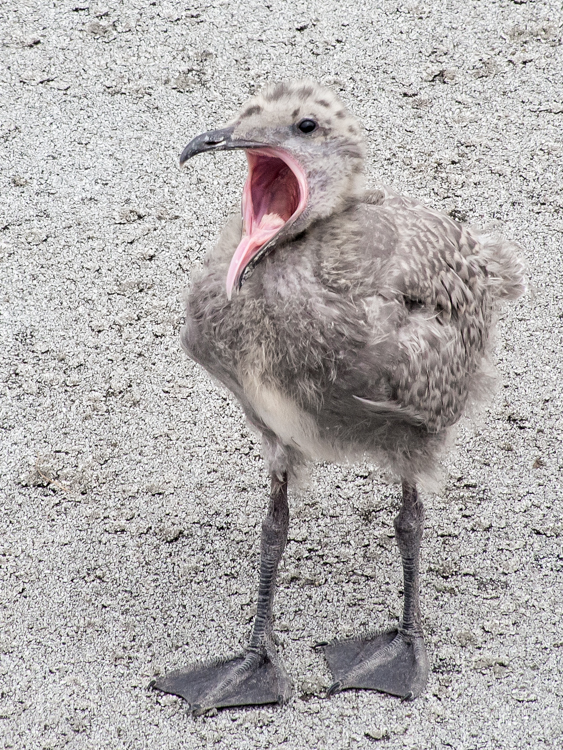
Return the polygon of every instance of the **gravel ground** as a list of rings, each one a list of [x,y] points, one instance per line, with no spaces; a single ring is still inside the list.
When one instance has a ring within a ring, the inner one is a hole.
[[[559,0],[446,0],[440,3],[393,0],[291,4],[278,0],[149,2],[145,0],[6,0],[2,3],[0,276],[1,330],[0,462],[3,478],[0,524],[0,747],[5,748],[313,748],[563,748],[563,523],[559,498],[563,461],[561,415],[563,173],[563,16]],[[290,539],[281,570],[276,626],[282,654],[296,687],[288,706],[228,711],[194,720],[182,701],[146,689],[153,676],[201,657],[233,654],[244,644],[252,620],[261,521],[266,505],[268,483],[256,437],[249,433],[237,405],[184,356],[179,347],[183,289],[240,193],[245,169],[241,153],[201,157],[180,172],[177,156],[194,134],[224,124],[246,98],[266,81],[305,75],[332,84],[365,124],[370,145],[368,170],[371,181],[381,180],[467,222],[496,229],[521,243],[529,266],[530,294],[502,311],[496,356],[500,373],[498,395],[479,420],[461,425],[439,494],[426,496],[427,518],[423,557],[423,615],[432,667],[426,694],[411,704],[375,693],[353,691],[325,698],[330,678],[323,658],[310,648],[315,640],[386,626],[400,616],[400,566],[392,535],[400,487],[370,466],[315,466],[308,485],[293,491]]]

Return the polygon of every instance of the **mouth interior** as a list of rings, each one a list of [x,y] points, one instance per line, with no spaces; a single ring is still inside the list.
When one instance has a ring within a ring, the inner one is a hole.
[[[242,202],[243,226],[243,236],[233,256],[227,278],[227,293],[230,299],[234,286],[239,287],[245,270],[253,262],[257,262],[261,249],[275,237],[283,227],[294,222],[303,211],[307,203],[308,195],[307,181],[303,169],[297,161],[286,152],[272,148],[246,149],[249,172],[243,191]]]
[[[268,149],[250,150],[246,152],[249,168],[249,174],[243,193],[243,212],[246,232],[251,235],[256,229],[276,231],[293,217],[298,212],[302,190],[299,180],[301,169],[288,155]],[[292,167],[300,169],[296,176]]]

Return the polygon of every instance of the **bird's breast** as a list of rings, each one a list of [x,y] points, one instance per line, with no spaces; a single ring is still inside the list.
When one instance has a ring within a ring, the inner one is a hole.
[[[243,386],[246,397],[259,418],[275,433],[281,443],[292,447],[301,452],[306,459],[316,461],[335,461],[338,457],[336,448],[320,436],[317,424],[313,416],[305,411],[292,399],[274,387],[264,384],[258,379],[250,376],[246,378]]]

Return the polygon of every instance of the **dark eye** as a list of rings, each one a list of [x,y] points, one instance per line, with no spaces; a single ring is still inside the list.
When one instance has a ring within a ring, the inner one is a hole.
[[[317,127],[317,123],[313,120],[309,118],[305,118],[297,124],[297,128],[303,133],[308,134],[314,131]]]

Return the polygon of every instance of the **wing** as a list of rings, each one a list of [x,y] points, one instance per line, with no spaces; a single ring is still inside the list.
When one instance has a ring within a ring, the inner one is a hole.
[[[369,230],[366,236],[367,249],[378,259],[384,259],[380,270],[379,293],[385,299],[394,300],[400,311],[392,322],[386,344],[387,365],[384,369],[390,396],[382,400],[379,394],[355,393],[371,414],[403,420],[412,424],[424,424],[429,431],[436,432],[456,422],[462,414],[470,395],[481,383],[480,369],[487,347],[491,322],[493,297],[491,293],[487,261],[478,240],[470,230],[444,215],[388,190],[380,190],[371,194],[364,209]],[[372,366],[381,368],[381,358]]]

